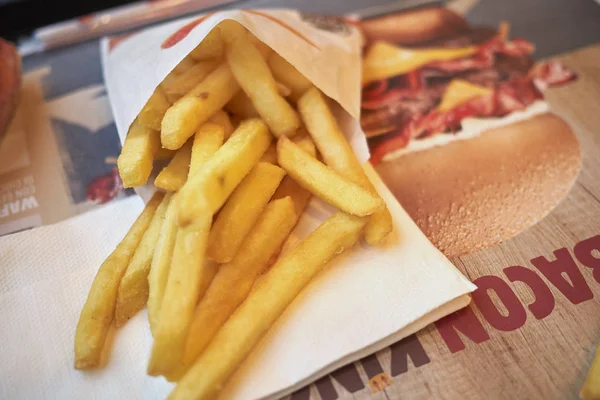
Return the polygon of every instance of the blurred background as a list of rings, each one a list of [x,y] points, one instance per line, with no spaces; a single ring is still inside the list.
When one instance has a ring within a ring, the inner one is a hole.
[[[475,24],[496,25],[498,21],[504,19],[510,21],[513,35],[525,37],[537,44],[536,57],[544,57],[600,40],[600,3],[593,0],[455,0],[465,12],[469,21]],[[130,0],[89,0],[85,1],[65,0],[0,0],[0,36],[13,42],[22,41],[34,32],[36,28],[118,6],[140,4]],[[179,7],[184,3],[192,4],[191,9],[203,9],[221,6],[236,7],[290,7],[312,12],[335,13],[381,14],[400,9],[431,3],[445,3],[441,1],[421,0],[325,0],[246,0],[242,1],[226,0],[151,0],[146,3],[175,5]]]
[[[547,58],[600,42],[600,4],[594,0],[271,0],[151,0],[143,1],[121,0],[0,0],[0,37],[16,44],[20,54],[22,82],[18,99],[12,99],[14,119],[8,124],[3,124],[0,116],[0,148],[0,235],[59,221],[133,194],[132,190],[124,190],[116,170],[116,160],[121,147],[104,84],[100,51],[100,37],[138,28],[146,25],[218,8],[291,8],[306,12],[329,14],[347,14],[365,18],[388,14],[415,7],[443,4],[465,17],[472,24],[497,28],[502,20],[510,22],[510,37],[523,37],[535,45],[534,59]],[[0,85],[0,108],[3,103]]]
[[[85,1],[65,0],[0,0],[0,36],[6,39],[14,42],[20,38],[32,33],[33,29],[53,23],[80,16],[93,12],[133,2],[133,0],[89,0]]]

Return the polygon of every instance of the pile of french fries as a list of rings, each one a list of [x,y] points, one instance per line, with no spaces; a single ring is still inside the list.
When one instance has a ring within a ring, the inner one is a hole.
[[[162,190],[156,193],[111,255],[100,266],[80,316],[75,337],[75,369],[100,368],[111,325],[121,326],[146,305],[153,341],[147,373],[177,382],[171,399],[214,399],[255,345],[296,296],[331,259],[352,247],[362,234],[370,245],[382,244],[393,229],[391,215],[370,182],[341,131],[324,95],[290,64],[235,21],[223,21],[164,79],[131,125],[118,160],[119,172],[126,188],[147,184],[155,160],[170,160],[153,181]],[[340,210],[290,250],[280,254],[287,239],[313,194]]]

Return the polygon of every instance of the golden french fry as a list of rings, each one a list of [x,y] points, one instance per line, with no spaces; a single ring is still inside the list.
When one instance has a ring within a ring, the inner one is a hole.
[[[195,60],[189,55],[188,55],[176,66],[174,68],[172,72],[174,72],[178,75],[183,73],[193,66],[195,64]]]
[[[306,128],[316,144],[322,157],[326,164],[342,176],[368,190],[374,195],[380,197],[370,181],[340,129],[323,96],[317,88],[313,87],[306,92],[299,100],[297,106]],[[393,229],[392,217],[388,209],[384,207],[372,215],[365,230],[365,240],[371,245],[380,244]]]
[[[247,235],[250,231],[279,185],[285,174],[284,170],[273,164],[259,162],[246,176],[232,193],[219,213],[215,221],[209,237],[209,242],[207,252],[209,258],[221,264],[231,261],[239,249]]]
[[[171,71],[163,80],[159,85],[159,86],[163,91],[169,87],[177,77],[179,74],[178,75],[175,71]]]
[[[214,214],[221,207],[232,192],[246,175],[259,160],[268,147],[271,141],[271,136],[264,122],[259,119],[250,119],[242,122],[229,139],[187,182],[180,191],[176,200],[178,204],[178,224],[183,227],[204,213]]]
[[[282,199],[287,197],[291,198],[294,204],[295,212],[298,218],[302,215],[312,195],[310,192],[300,186],[294,179],[289,176],[285,176],[281,183],[274,194],[272,199]]]
[[[190,56],[194,59],[198,61],[213,59],[218,59],[222,57],[224,50],[224,46],[219,27],[215,27],[215,28],[208,33],[208,34],[202,41],[195,49],[191,51]]]
[[[115,315],[116,326],[119,327],[123,325],[133,316],[146,305],[148,297],[148,275],[154,252],[169,203],[171,199],[171,194],[167,194],[162,200],[155,212],[152,221],[143,236],[120,282],[116,304]]]
[[[160,309],[158,324],[154,333],[154,341],[148,368],[148,374],[155,376],[170,373],[180,363],[184,348],[187,332],[192,319],[195,307],[202,294],[200,292],[201,288],[208,286],[203,281],[212,279],[216,269],[215,265],[205,261],[205,253],[212,219],[212,215],[207,214],[195,219],[194,223],[178,230],[168,279]]]
[[[238,22],[233,20],[223,20],[218,26],[221,31],[221,36],[224,43],[228,45],[239,37],[248,35],[248,30],[242,25]]]
[[[164,89],[164,93],[169,102],[173,103],[175,102],[188,93],[208,76],[221,62],[217,60],[211,60],[207,61],[201,61],[195,64],[184,72],[176,76]],[[160,129],[160,120],[159,122],[158,129]],[[166,110],[166,108],[163,113],[163,117]]]
[[[102,352],[109,329],[113,321],[119,285],[122,277],[132,257],[151,221],[156,210],[163,199],[163,193],[156,193],[148,203],[145,208],[116,248],[101,265],[95,277],[80,315],[76,330],[74,348],[75,358],[74,365],[76,369],[86,369],[98,367],[100,362]]]
[[[160,146],[160,136],[159,132],[148,128],[140,124],[138,120],[135,120],[130,127],[126,138],[117,161],[119,173],[125,188],[144,185],[151,173],[153,164],[153,159],[154,155]]]
[[[294,179],[289,176],[285,176],[273,196],[273,199],[281,199],[289,196],[293,200],[295,207],[295,211],[298,218],[302,215],[312,195],[312,194],[297,183]],[[313,157],[316,157],[316,148],[310,136],[299,133],[291,139],[295,143],[303,150]]]
[[[292,92],[290,88],[284,84],[280,83],[281,82],[276,81],[277,90],[279,94],[283,97],[286,97],[290,96]]]
[[[210,118],[208,121],[216,123],[222,126],[224,130],[224,142],[230,137],[234,130],[234,128],[228,114],[224,110],[220,110]]]
[[[175,155],[166,167],[164,167],[155,179],[154,184],[158,187],[168,191],[177,191],[184,185],[187,180],[190,164],[192,148],[192,140],[190,139],[186,144],[176,151]]]
[[[160,131],[162,118],[171,104],[167,98],[161,87],[157,87],[138,115],[138,122],[148,128],[158,131]]]
[[[267,149],[263,155],[260,160],[262,162],[266,162],[272,164],[277,165],[277,152],[276,145],[275,143],[271,143],[271,144]]]
[[[225,105],[239,91],[239,86],[233,76],[227,63],[223,63],[213,71],[187,94],[167,110],[161,124],[161,140],[163,147],[174,150],[182,146],[188,138],[192,136],[197,129]]]
[[[225,323],[193,365],[182,378],[168,398],[172,400],[195,399],[212,399],[217,397],[220,390],[265,333],[300,292],[325,265],[338,254],[353,246],[357,240],[365,224],[366,220],[343,213],[337,213],[324,222],[293,249],[282,257],[256,284],[248,296]]]
[[[258,117],[259,115],[249,97],[242,91],[239,91],[225,106],[225,110],[243,119]]]
[[[309,135],[304,128],[301,128],[295,136],[290,139],[303,150],[312,156],[316,158],[317,154],[316,148],[314,143],[312,139]]]
[[[194,137],[189,168],[188,178],[194,175],[204,164],[222,145],[224,141],[224,129],[221,125],[211,122],[207,122],[199,128]]]
[[[160,308],[169,273],[173,251],[175,245],[176,235],[178,230],[176,222],[176,207],[172,198],[167,209],[160,233],[154,252],[148,277],[148,299],[147,303],[149,320],[151,332],[154,333],[158,324]]]
[[[257,48],[246,36],[240,36],[226,47],[226,57],[232,73],[243,90],[250,98],[258,113],[276,136],[291,136],[295,134],[301,124],[297,114],[291,106],[278,92],[276,83],[266,62]]]
[[[173,158],[176,152],[177,151],[170,150],[160,147],[159,148],[154,155],[154,160],[168,160]]]
[[[289,197],[293,200],[297,221],[296,219],[296,224],[303,214],[312,196],[312,194],[301,186],[292,178],[287,174],[283,179],[272,198],[274,200]],[[313,157],[316,157],[316,149],[314,144],[308,133],[304,133],[302,127],[300,132],[291,139],[295,143],[301,148]],[[273,265],[276,261],[281,252],[288,245],[287,240],[278,251],[272,255],[269,265]]]
[[[283,84],[291,90],[289,97],[292,101],[297,102],[300,97],[310,88],[314,85],[306,78],[299,71],[276,52],[272,52],[269,56],[268,60],[268,64],[275,79]]]
[[[287,174],[283,179],[272,198],[274,200],[289,197],[293,200],[296,217],[296,224],[303,214],[312,196],[312,194],[301,186],[292,178]],[[291,140],[313,157],[316,157],[316,148],[310,137],[307,133],[297,133]],[[281,252],[288,245],[287,240],[278,251],[272,255],[269,265],[273,265],[276,261]],[[302,127],[300,131],[303,131]]]
[[[250,34],[249,37],[251,42],[252,42],[263,58],[263,59],[267,60],[271,52],[271,48],[265,43],[260,40],[253,35]]]
[[[271,50],[267,45],[251,33],[243,26],[239,22],[231,20],[227,20],[220,23],[219,26],[223,32],[222,35],[224,43],[228,45],[234,41],[241,37],[245,39],[250,41],[259,51],[264,59],[266,60],[270,54]]]
[[[285,169],[287,173],[303,187],[308,190],[314,195],[344,211],[353,215],[362,216],[370,215],[382,208],[384,204],[382,200],[365,189],[345,178],[304,151],[290,140],[282,136],[278,142],[278,161],[280,166]]]
[[[245,240],[239,251],[230,263],[221,265],[208,290],[196,309],[188,334],[182,365],[168,378],[172,380],[178,380],[194,361],[229,317],[248,295],[256,279],[264,270],[273,254],[278,251],[296,223],[296,217],[292,200],[288,198],[283,198],[269,203]]]
[[[183,73],[188,69],[192,67],[195,63],[193,59],[188,55],[164,78],[160,85],[162,89],[168,88],[175,79],[179,75]]]
[[[596,350],[595,358],[592,362],[589,372],[585,380],[580,392],[580,398],[587,400],[600,400],[600,345]]]

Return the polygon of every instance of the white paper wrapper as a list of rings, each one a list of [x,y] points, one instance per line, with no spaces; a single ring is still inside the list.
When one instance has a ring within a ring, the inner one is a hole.
[[[156,87],[177,64],[194,49],[218,22],[229,19],[239,21],[256,36],[292,64],[325,94],[336,101],[354,120],[358,120],[360,112],[360,47],[362,38],[358,30],[347,25],[336,24],[340,31],[336,33],[320,29],[303,19],[299,12],[288,10],[233,10],[214,13],[193,29],[185,38],[175,45],[165,49],[161,45],[180,28],[196,20],[197,16],[173,22],[135,34],[110,49],[110,40],[104,39],[101,44],[102,57],[105,80],[120,137],[124,139],[128,128]],[[368,160],[368,149],[362,132],[357,123],[354,129],[345,130],[350,142],[362,161]]]
[[[424,236],[367,163],[364,168],[391,210],[396,228],[396,238],[387,248],[376,248],[360,245],[335,261],[304,290],[253,351],[229,383],[223,394],[223,398],[244,399],[280,397],[343,365],[387,346],[441,317],[467,305],[470,299],[466,294],[476,289]],[[336,32],[322,30],[302,18],[298,12],[286,10],[234,10],[219,12],[205,19],[175,46],[163,50],[160,46],[169,36],[198,17],[176,21],[135,34],[110,49],[109,39],[102,42],[102,57],[106,83],[120,137],[124,139],[129,126],[159,83],[208,33],[216,24],[225,19],[236,19],[259,38],[291,63],[323,92],[337,102],[334,111],[347,138],[361,161],[368,160],[368,148],[358,121],[360,110],[360,52],[361,36],[355,28],[337,25]],[[292,235],[293,240],[300,240],[335,210],[314,198]],[[146,364],[147,356],[138,361]]]

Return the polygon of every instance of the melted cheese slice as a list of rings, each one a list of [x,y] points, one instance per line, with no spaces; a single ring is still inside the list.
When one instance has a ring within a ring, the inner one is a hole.
[[[473,84],[467,81],[459,79],[455,79],[450,82],[437,109],[442,112],[448,111],[474,98],[489,95],[492,93],[492,89],[487,88],[482,86]]]
[[[407,73],[419,68],[431,62],[438,61],[443,61],[463,58],[472,55],[476,52],[476,47],[472,46],[460,48],[441,48],[411,49],[399,47],[383,41],[380,41],[373,44],[365,56],[363,62],[363,84],[376,80],[389,78]]]

